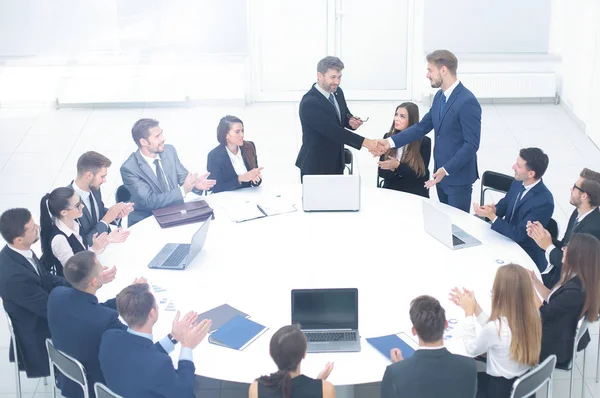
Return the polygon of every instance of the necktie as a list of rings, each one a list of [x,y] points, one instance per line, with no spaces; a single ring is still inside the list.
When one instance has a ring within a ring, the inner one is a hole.
[[[96,208],[94,199],[93,194],[91,191],[89,195],[90,207],[90,212],[94,223],[96,223],[98,222],[98,218],[97,213],[95,208]]]
[[[163,192],[167,192],[169,191],[168,184],[165,178],[159,159],[155,159],[154,162],[156,169],[156,173],[159,184],[160,187]]]
[[[32,261],[35,266],[35,271],[36,269],[37,274],[41,276],[41,265],[39,260],[35,254],[33,252],[32,255]]]
[[[333,94],[334,93],[330,93],[329,100],[330,102],[333,106],[336,112],[338,119],[339,121],[341,118],[341,117],[337,108]]]
[[[443,92],[442,93],[440,100],[440,113],[439,115],[440,119],[442,118],[446,102],[446,98]]]
[[[517,197],[513,206],[512,212],[509,220],[509,224],[512,221],[516,208],[517,205],[521,199],[523,194],[525,190],[525,186],[521,184],[521,188],[519,193]]]

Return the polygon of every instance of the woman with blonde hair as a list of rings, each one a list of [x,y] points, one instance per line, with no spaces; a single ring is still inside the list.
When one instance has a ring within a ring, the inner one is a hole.
[[[492,292],[492,309],[489,317],[479,306],[472,291],[455,288],[450,292],[450,300],[465,310],[464,333],[463,338],[467,354],[477,356],[487,353],[486,373],[478,373],[478,386],[477,397],[508,398],[514,381],[538,363],[540,353],[542,331],[540,318],[534,302],[535,294],[528,271],[516,264],[509,264],[498,268],[494,281]],[[476,321],[482,326],[478,332]]]

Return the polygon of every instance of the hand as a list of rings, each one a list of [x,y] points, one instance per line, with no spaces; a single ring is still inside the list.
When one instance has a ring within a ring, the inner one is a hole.
[[[401,350],[397,348],[393,348],[392,350],[391,348],[390,354],[392,362],[395,363],[402,361],[404,359],[402,355]]]
[[[95,252],[96,253],[101,253],[104,249],[109,243],[108,238],[108,233],[104,232],[100,234],[94,234],[92,238],[92,243],[91,250]]]
[[[148,283],[146,278],[144,277],[138,277],[137,279],[136,277],[131,285],[146,283]]]
[[[474,292],[473,290],[469,290],[463,287],[463,292],[468,295],[472,297],[475,301],[475,309],[474,313],[477,317],[482,311],[482,310],[478,302],[476,301]]]
[[[552,245],[552,238],[550,234],[538,221],[533,222],[528,222],[526,228],[528,236],[534,240],[539,247],[545,251]]]
[[[109,243],[121,243],[125,241],[130,234],[130,231],[126,230],[121,229],[123,228],[118,228],[109,233],[107,239]]]
[[[217,181],[215,180],[211,180],[207,179],[210,174],[211,173],[206,173],[198,178],[198,179],[194,186],[197,190],[209,190],[215,185]]]
[[[399,167],[400,163],[398,159],[394,157],[388,156],[388,159],[384,161],[379,161],[378,164],[381,169],[386,170],[391,170],[393,171]]]
[[[360,127],[363,123],[363,121],[359,118],[352,116],[353,117],[349,118],[349,124],[352,129],[355,130]]]
[[[454,303],[462,308],[465,312],[465,316],[472,316],[475,312],[479,305],[478,304],[472,292],[465,289],[461,291],[456,287],[451,290],[449,299]]]
[[[199,178],[197,173],[188,173],[188,174],[182,185],[183,188],[185,193],[189,193],[193,189]]]
[[[328,362],[323,370],[318,374],[317,379],[325,380],[328,378],[332,371],[334,366],[334,363],[332,362]]]
[[[206,319],[196,324],[191,326],[185,333],[181,341],[182,348],[183,347],[189,348],[193,349],[199,345],[201,341],[205,338],[209,331],[212,324],[211,320]]]
[[[190,328],[196,320],[198,314],[192,311],[188,312],[180,321],[180,313],[178,310],[172,324],[172,329],[171,333],[176,340],[182,341],[186,333]]]
[[[126,210],[127,206],[124,202],[119,202],[109,208],[105,214],[101,221],[103,221],[107,223],[108,224],[112,223],[115,219],[119,218],[123,218],[121,216]]]
[[[477,203],[473,202],[473,209],[476,214],[481,217],[486,217],[493,221],[497,218],[495,204],[480,206]]]
[[[429,189],[441,181],[446,175],[446,173],[443,168],[438,168],[438,170],[433,174],[431,179],[425,182],[425,188]]]
[[[389,142],[388,144],[386,140],[387,146],[386,148],[381,142],[385,140],[374,140],[366,138],[363,141],[362,146],[367,148],[372,155],[375,156],[380,156],[384,154],[389,148]]]
[[[109,268],[106,266],[102,266],[102,271],[100,276],[103,282],[103,284],[106,284],[111,282],[115,279],[117,270],[115,265],[114,267]]]
[[[120,202],[123,204],[122,209],[118,216],[115,218],[120,219],[121,219],[125,217],[134,210],[134,202],[124,203]]]
[[[252,182],[257,183],[261,180],[262,176],[261,175],[261,171],[263,170],[263,166],[259,168],[255,168],[249,171],[248,172],[238,176],[238,181],[239,183],[248,182]]]

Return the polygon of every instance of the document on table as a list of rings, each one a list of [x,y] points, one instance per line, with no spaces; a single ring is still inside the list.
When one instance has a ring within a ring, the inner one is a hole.
[[[297,211],[295,205],[278,195],[279,196],[262,198],[258,203],[258,205],[267,216],[269,216]]]
[[[256,201],[251,201],[230,203],[223,206],[229,217],[235,222],[241,222],[264,217],[269,216],[297,211],[295,205],[279,196],[274,197],[263,197]]]

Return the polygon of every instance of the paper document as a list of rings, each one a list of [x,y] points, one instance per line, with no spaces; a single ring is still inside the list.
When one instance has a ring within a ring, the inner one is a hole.
[[[297,210],[294,204],[286,200],[279,196],[274,197],[265,197],[255,201],[251,201],[231,203],[223,206],[224,209],[232,220],[236,222],[241,222],[264,217],[269,216],[286,213],[293,212]]]
[[[243,203],[227,204],[224,208],[228,215],[233,221],[237,222],[241,222],[258,218],[264,217],[267,215],[262,212],[256,204],[251,202],[245,202]]]

